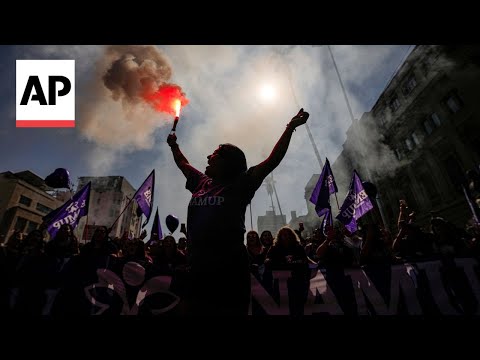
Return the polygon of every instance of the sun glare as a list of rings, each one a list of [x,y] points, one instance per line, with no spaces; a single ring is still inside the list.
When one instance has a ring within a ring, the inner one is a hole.
[[[275,90],[272,85],[268,84],[265,84],[261,87],[260,92],[260,96],[263,101],[267,101],[270,102],[274,99],[276,94]]]

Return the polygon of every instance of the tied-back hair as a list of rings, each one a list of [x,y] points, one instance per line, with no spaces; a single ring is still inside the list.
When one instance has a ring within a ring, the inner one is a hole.
[[[227,167],[229,176],[235,177],[247,171],[247,163],[246,158],[244,153],[241,149],[234,145],[229,143],[219,144],[219,152],[220,156],[226,160]]]
[[[287,225],[279,229],[273,243],[273,246],[281,246],[279,243],[279,239],[281,234],[285,234],[289,240],[287,247],[288,246],[292,246],[296,244],[297,242],[300,246],[301,244],[300,239],[297,234],[292,228]]]

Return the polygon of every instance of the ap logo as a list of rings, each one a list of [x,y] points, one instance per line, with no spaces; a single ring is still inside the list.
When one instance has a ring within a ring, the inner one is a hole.
[[[75,60],[16,60],[16,127],[75,127]]]

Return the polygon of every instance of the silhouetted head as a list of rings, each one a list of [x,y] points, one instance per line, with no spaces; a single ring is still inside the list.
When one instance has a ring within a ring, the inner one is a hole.
[[[163,238],[163,246],[165,249],[169,248],[176,249],[176,242],[174,237],[169,235]]]
[[[178,249],[181,250],[185,250],[187,247],[187,239],[185,237],[181,237],[180,239],[179,237],[178,244]]]
[[[268,247],[272,245],[274,239],[272,233],[268,230],[264,230],[261,234],[261,235],[260,239],[263,246]]]
[[[221,144],[211,155],[207,156],[208,162],[205,172],[206,175],[214,179],[226,180],[234,178],[243,173],[247,170],[247,164],[244,152],[236,146],[231,144]]]
[[[107,241],[108,237],[108,230],[106,226],[98,226],[95,230],[93,235],[92,238],[92,242],[102,243]]]
[[[300,244],[300,240],[298,236],[295,231],[288,226],[284,226],[279,230],[275,239],[274,244],[276,246],[284,247],[285,248],[290,247],[296,244]]]
[[[66,239],[72,236],[73,234],[73,229],[72,225],[68,224],[62,224],[55,237],[61,240],[62,239]]]
[[[253,230],[252,230],[248,232],[246,237],[247,243],[247,247],[261,247],[262,245],[261,241],[260,243],[260,238],[257,232]]]

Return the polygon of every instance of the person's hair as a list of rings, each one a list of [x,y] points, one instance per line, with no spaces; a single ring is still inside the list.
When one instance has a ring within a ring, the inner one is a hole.
[[[255,237],[255,241],[254,246],[262,246],[262,244],[260,240],[260,238],[258,234],[259,233],[254,230],[249,230],[246,236],[247,238],[247,247],[248,245],[248,239],[249,235],[253,235]]]
[[[103,226],[98,226],[96,227],[92,236],[92,240],[94,239],[96,234],[100,232],[101,228],[102,229],[105,231],[104,238],[106,240],[108,240],[108,229],[107,227],[102,225]]]
[[[246,158],[244,153],[241,149],[234,145],[229,143],[219,144],[219,154],[222,158],[226,160],[226,166],[229,174],[233,177],[238,176],[238,175],[247,171],[247,163]]]
[[[273,236],[271,232],[272,231],[266,230],[265,230],[261,233],[260,237],[262,237],[267,234],[271,234],[270,235],[273,239]]]
[[[290,246],[296,243],[301,244],[300,239],[297,234],[293,229],[288,226],[283,226],[285,227],[280,228],[275,238],[273,245],[275,246],[279,246],[279,239],[281,235],[285,234],[288,238],[289,239],[288,246]]]
[[[62,231],[61,230],[65,228],[69,228],[70,230],[70,236],[71,238],[75,237],[74,233],[74,229],[72,225],[70,224],[62,224],[59,230],[55,235],[55,237],[49,241],[54,240],[60,240],[60,241],[64,240],[63,237],[64,236]]]

